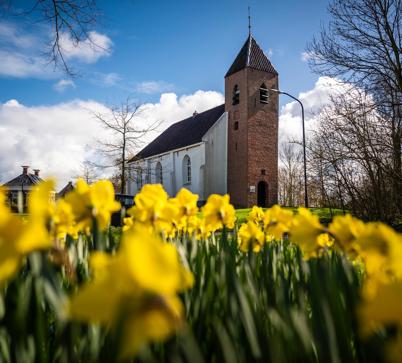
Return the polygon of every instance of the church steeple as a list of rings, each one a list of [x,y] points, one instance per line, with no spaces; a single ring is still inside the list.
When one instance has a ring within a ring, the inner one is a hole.
[[[279,112],[278,94],[270,92],[270,89],[278,89],[278,74],[264,53],[250,33],[247,39],[225,77],[225,110],[228,114],[227,161],[227,190],[234,205],[243,208],[255,205],[266,207],[277,203],[278,181],[278,116]]]
[[[267,72],[276,75],[278,74],[267,57],[257,43],[253,37],[250,32],[248,37],[246,41],[225,76],[225,78],[247,67]]]

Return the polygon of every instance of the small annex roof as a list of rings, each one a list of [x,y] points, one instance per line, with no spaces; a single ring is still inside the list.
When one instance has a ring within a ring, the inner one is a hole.
[[[247,39],[225,76],[225,78],[247,67],[263,71],[277,75],[277,71],[276,71],[267,57],[254,39],[250,33]]]
[[[71,180],[57,193],[56,197],[59,198],[64,198],[66,195],[68,193],[73,190],[74,190],[74,186]]]
[[[201,142],[204,135],[215,123],[223,114],[225,110],[225,107],[224,104],[213,108],[180,121],[172,125],[131,159],[130,162],[142,159],[167,152],[173,150],[181,148]]]

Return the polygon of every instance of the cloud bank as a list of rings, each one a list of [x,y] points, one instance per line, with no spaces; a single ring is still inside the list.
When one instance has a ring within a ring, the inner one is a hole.
[[[307,134],[316,129],[318,125],[318,121],[317,116],[324,107],[329,104],[331,96],[337,93],[346,91],[349,86],[346,84],[334,78],[328,77],[320,77],[316,82],[314,86],[311,90],[304,92],[297,95],[301,102],[303,103],[305,111],[305,128]],[[302,136],[302,126],[301,107],[295,100],[286,104],[281,108],[279,120],[279,141],[285,141],[290,139],[301,140]]]
[[[21,104],[16,100],[10,100],[0,105],[0,154],[8,156],[0,159],[0,183],[4,183],[21,173],[21,165],[29,165],[42,170],[41,175],[45,177],[53,176],[57,178],[59,189],[80,173],[80,164],[86,160],[99,161],[99,157],[95,150],[96,139],[110,138],[109,133],[93,118],[92,111],[103,113],[109,113],[107,106],[95,101],[89,101],[76,100],[49,106],[35,106],[29,107]],[[148,141],[173,123],[183,118],[188,117],[196,110],[200,112],[223,103],[223,97],[219,92],[205,91],[198,91],[193,94],[180,96],[172,93],[166,93],[161,95],[159,102],[141,105],[141,117],[138,122],[149,124],[160,122],[157,132],[147,137]]]
[[[78,100],[47,106],[24,106],[16,100],[10,100],[0,106],[0,154],[8,156],[0,159],[0,183],[5,182],[19,174],[21,170],[20,166],[25,164],[42,170],[42,176],[54,176],[58,179],[60,187],[80,173],[80,164],[86,160],[99,161],[99,156],[95,151],[96,139],[110,138],[110,134],[95,120],[91,112],[95,111],[106,114],[111,111],[106,105],[90,100]],[[163,93],[158,102],[140,105],[140,116],[137,120],[137,127],[142,128],[155,123],[160,123],[158,129],[144,139],[144,146],[173,123],[192,115],[194,111],[201,112],[223,103],[225,98],[219,92],[199,90],[192,94],[179,96],[174,93]],[[312,89],[298,95],[305,107],[306,113],[306,131],[312,130],[317,127],[317,115],[321,109],[327,105],[332,93],[345,91],[346,85],[335,79],[321,76],[317,81]],[[290,138],[301,140],[301,114],[300,105],[296,102],[289,102],[281,108],[279,123],[279,137],[281,142]]]

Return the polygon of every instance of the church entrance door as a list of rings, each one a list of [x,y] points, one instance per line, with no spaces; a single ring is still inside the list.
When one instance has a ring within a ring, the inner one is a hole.
[[[258,183],[257,190],[257,205],[264,208],[267,207],[268,202],[267,204],[268,187],[267,183],[265,181],[261,181]]]

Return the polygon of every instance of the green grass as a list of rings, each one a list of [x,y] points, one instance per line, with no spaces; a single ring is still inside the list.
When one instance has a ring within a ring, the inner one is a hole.
[[[331,221],[333,217],[337,215],[341,215],[344,213],[343,210],[339,209],[321,208],[309,208],[312,213],[318,216],[321,222],[322,223],[326,225]],[[248,215],[251,210],[251,208],[247,208],[243,209],[236,209],[236,215],[238,224],[239,223],[244,223],[246,220]],[[297,211],[297,207],[285,207],[286,209],[290,209],[294,211]]]

